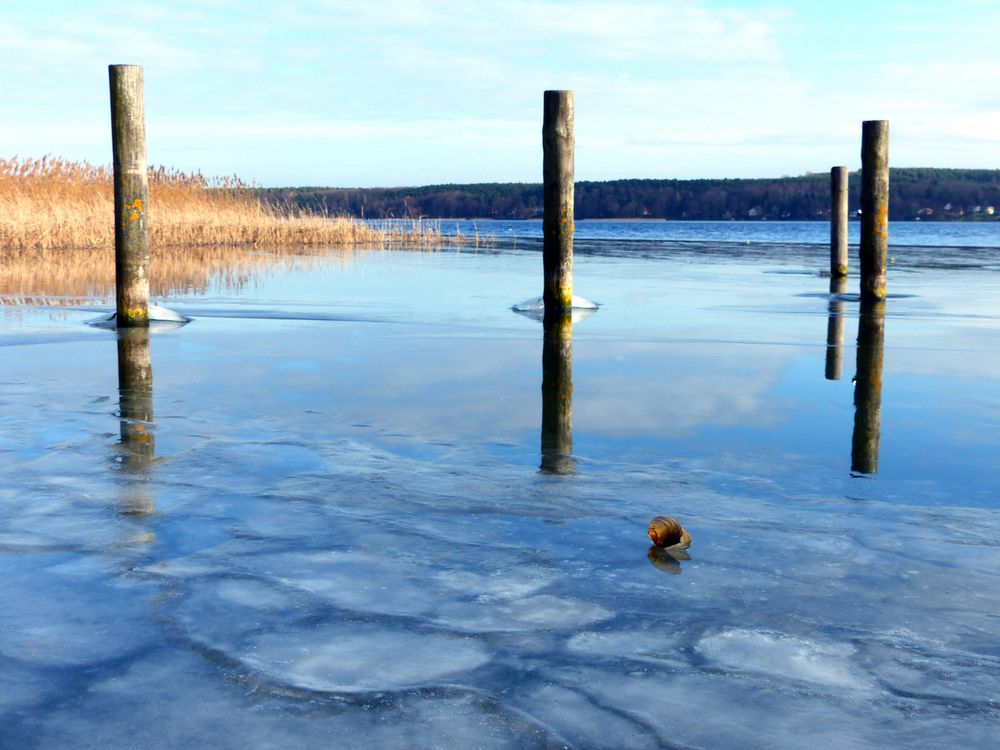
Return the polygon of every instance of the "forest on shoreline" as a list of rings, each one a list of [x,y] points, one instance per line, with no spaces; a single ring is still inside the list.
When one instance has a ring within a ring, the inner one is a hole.
[[[629,179],[606,181],[577,181],[574,210],[578,219],[764,220],[816,220],[830,217],[830,177],[826,172],[793,177],[745,179]],[[306,187],[261,189],[264,201],[333,216],[344,215],[374,219],[419,218],[536,219],[542,216],[542,183],[477,183],[388,188],[346,188]],[[921,168],[895,168],[890,170],[890,219],[936,221],[974,220],[987,221],[1000,220],[1000,170]],[[860,172],[852,172],[849,179],[849,199],[852,212],[859,208]]]

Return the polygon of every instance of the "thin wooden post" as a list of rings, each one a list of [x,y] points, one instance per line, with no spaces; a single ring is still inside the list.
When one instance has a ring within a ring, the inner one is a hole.
[[[880,418],[884,349],[885,302],[880,300],[862,300],[857,343],[857,365],[854,396],[855,414],[852,442],[851,468],[854,473],[877,474],[880,442]]]
[[[827,335],[827,342],[825,369],[825,376],[827,380],[840,380],[842,375],[842,356],[845,334],[845,303],[840,296],[846,292],[847,282],[845,278],[832,277],[830,281],[830,296]]]
[[[831,170],[831,276],[835,278],[847,276],[848,270],[848,181],[849,171],[846,166],[835,166]]]
[[[147,220],[148,202],[148,188],[142,67],[135,65],[109,65],[114,179],[116,286],[116,322],[118,327],[149,326],[149,245]]]
[[[553,324],[544,326],[542,393],[541,472],[555,474],[568,474],[574,471],[572,425],[572,398],[573,394],[572,373],[572,318],[567,313]]]
[[[574,93],[567,90],[550,90],[544,92],[543,147],[544,208],[543,219],[544,313],[546,321],[550,323],[560,316],[568,314],[572,307],[573,280],[574,188]]]
[[[889,154],[889,121],[863,121],[862,139],[861,232],[860,249],[861,297],[880,301],[886,297],[886,274],[888,251]]]

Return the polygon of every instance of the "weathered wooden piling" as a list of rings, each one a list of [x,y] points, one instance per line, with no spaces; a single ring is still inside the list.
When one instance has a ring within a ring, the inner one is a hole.
[[[544,91],[543,148],[544,210],[543,217],[544,314],[547,323],[551,323],[558,317],[568,314],[572,307],[573,283],[574,187],[574,93],[567,90]]]
[[[849,171],[846,166],[836,166],[831,169],[831,265],[830,270],[832,278],[846,277],[848,272],[848,183]]]
[[[558,319],[555,323],[545,326],[542,363],[543,374],[542,381],[541,469],[543,473],[562,474],[572,473],[574,467],[572,429],[572,317],[567,314]]]
[[[882,120],[863,122],[861,155],[862,161],[860,267],[861,280],[860,289],[862,298],[877,300],[885,299],[886,294],[886,275],[888,251],[889,158],[889,122]]]
[[[852,438],[851,471],[863,474],[877,474],[880,442],[880,418],[884,346],[885,302],[881,300],[868,300],[862,299],[857,344],[857,365],[854,396],[855,416]]]
[[[116,286],[116,320],[118,327],[149,326],[149,245],[147,219],[148,203],[148,181],[144,115],[143,68],[136,65],[109,65],[114,179]]]
[[[825,374],[826,380],[840,380],[842,376],[842,356],[845,334],[845,321],[846,303],[838,296],[845,293],[847,288],[847,280],[843,277],[831,277],[830,284],[830,296],[828,322],[827,328]]]

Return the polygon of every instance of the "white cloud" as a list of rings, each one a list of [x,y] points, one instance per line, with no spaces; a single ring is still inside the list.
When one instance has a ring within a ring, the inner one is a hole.
[[[351,178],[362,184],[441,181],[459,177],[482,180],[536,179],[542,90],[569,87],[577,94],[577,174],[582,179],[640,176],[678,177],[776,175],[856,163],[861,119],[885,118],[893,121],[893,163],[1000,167],[1000,98],[989,84],[1000,74],[1000,46],[982,43],[996,27],[996,14],[983,9],[942,18],[941,49],[914,55],[931,32],[919,13],[900,10],[899,22],[877,50],[849,46],[836,54],[812,10],[685,0],[561,1],[310,0],[285,7],[179,0],[133,8],[119,1],[80,6],[56,15],[17,1],[0,16],[0,73],[8,150],[93,159],[106,153],[106,64],[132,61],[146,67],[146,107],[152,160],[154,143],[176,166],[209,168],[204,155],[247,178],[297,182],[295,170],[308,167],[308,181],[335,181],[351,164]],[[121,35],[117,19],[131,20],[131,35]],[[808,44],[824,42],[821,65]]]

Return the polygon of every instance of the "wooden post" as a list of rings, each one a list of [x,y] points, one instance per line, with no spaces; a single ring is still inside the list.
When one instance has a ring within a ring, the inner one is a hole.
[[[569,474],[574,470],[572,430],[572,317],[567,314],[558,319],[554,324],[545,326],[543,353],[541,450],[541,472],[555,474]]]
[[[857,366],[854,397],[855,415],[852,438],[851,471],[863,474],[877,474],[880,442],[880,421],[884,344],[885,301],[862,300],[857,343]]]
[[[831,277],[830,288],[831,299],[829,305],[825,374],[826,380],[840,380],[842,375],[842,356],[845,333],[845,302],[839,296],[846,292],[847,284],[846,278]]]
[[[136,65],[109,65],[114,180],[116,287],[116,322],[118,327],[149,326],[149,246],[147,221],[148,201],[148,188],[143,89],[143,68]]]
[[[886,294],[886,274],[888,250],[889,153],[889,121],[863,121],[862,144],[861,227],[860,254],[861,297],[873,300],[885,299]]]
[[[558,317],[569,314],[572,307],[573,285],[574,181],[574,96],[572,91],[560,90],[544,91],[543,148],[544,208],[543,219],[544,313],[546,322],[551,323]]]
[[[846,277],[848,272],[848,181],[849,171],[846,166],[838,166],[831,169],[831,265],[830,270],[832,278]]]

